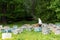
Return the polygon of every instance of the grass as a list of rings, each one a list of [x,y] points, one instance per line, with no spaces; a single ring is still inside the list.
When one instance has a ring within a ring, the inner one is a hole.
[[[34,32],[34,31],[28,32],[28,31],[24,31],[23,33],[15,35],[14,34],[12,34],[12,38],[11,39],[5,39],[5,40],[60,40],[60,35],[56,35],[53,33],[45,35],[40,32]],[[1,38],[0,40],[2,40]],[[0,36],[0,37],[2,37]],[[1,34],[0,34],[1,35]]]

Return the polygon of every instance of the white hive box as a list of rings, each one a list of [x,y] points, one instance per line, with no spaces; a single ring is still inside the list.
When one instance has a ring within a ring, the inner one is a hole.
[[[2,33],[2,39],[11,39],[12,38],[12,34],[10,33]]]

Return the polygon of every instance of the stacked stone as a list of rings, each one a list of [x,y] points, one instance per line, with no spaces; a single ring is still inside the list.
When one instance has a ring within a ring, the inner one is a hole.
[[[51,31],[55,33],[56,34],[60,34],[60,26],[58,26],[54,24],[50,24],[42,23],[40,27],[39,25],[41,24],[36,23],[38,24],[31,24],[33,25],[27,24],[25,24],[20,27],[16,26],[18,25],[13,25],[13,28],[11,28],[7,25],[3,27],[4,26],[0,25],[0,32],[5,33],[10,33],[17,34],[21,33],[25,30],[28,31],[32,31],[32,30],[36,32],[42,32],[42,34],[49,34],[50,32]]]
[[[0,32],[2,32],[2,27],[4,26],[0,25]]]
[[[42,34],[49,34],[50,33],[50,29],[48,28],[48,24],[42,24]]]

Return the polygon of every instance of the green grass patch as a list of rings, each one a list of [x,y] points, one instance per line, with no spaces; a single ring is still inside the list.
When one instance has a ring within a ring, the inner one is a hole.
[[[18,34],[16,35],[12,34],[12,38],[10,39],[4,39],[7,40],[60,40],[60,35],[56,35],[53,33],[45,35],[40,32],[36,32],[32,31],[31,32],[27,31],[22,32],[24,33]],[[0,35],[1,35],[1,34],[0,33]],[[1,38],[1,40],[2,40],[2,39]]]

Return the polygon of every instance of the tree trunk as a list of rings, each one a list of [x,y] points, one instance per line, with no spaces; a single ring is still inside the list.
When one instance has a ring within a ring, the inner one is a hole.
[[[31,6],[32,10],[31,8],[32,12],[31,15],[32,15],[35,20],[36,20],[35,11],[36,4],[36,0],[32,0],[32,8]]]
[[[7,3],[5,3],[3,2],[1,6],[2,6],[2,14],[3,14],[1,18],[2,19],[2,23],[5,24],[7,23],[6,18],[5,14],[6,16],[7,7]]]

